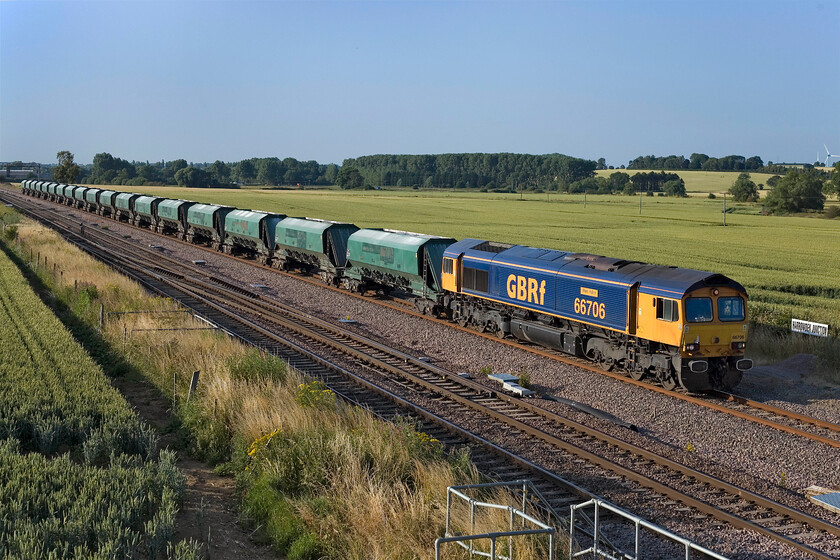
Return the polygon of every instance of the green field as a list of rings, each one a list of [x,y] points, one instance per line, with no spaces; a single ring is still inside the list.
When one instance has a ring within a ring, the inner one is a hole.
[[[806,217],[761,216],[754,204],[731,204],[723,227],[723,199],[609,196],[605,195],[584,195],[506,194],[410,191],[357,191],[319,190],[315,191],[194,189],[171,187],[136,187],[141,192],[278,212],[290,215],[349,221],[363,227],[385,227],[461,238],[476,237],[564,250],[588,252],[655,263],[708,270],[725,274],[743,283],[749,291],[753,316],[766,323],[789,327],[791,317],[831,324],[831,333],[840,332],[840,220]]]

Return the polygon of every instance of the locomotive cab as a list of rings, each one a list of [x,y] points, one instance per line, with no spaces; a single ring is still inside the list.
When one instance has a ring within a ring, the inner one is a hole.
[[[710,287],[696,290],[686,294],[682,301],[682,310],[684,319],[683,330],[680,345],[680,355],[687,374],[698,374],[709,375],[720,380],[722,386],[733,387],[739,382],[744,371],[751,369],[753,361],[743,358],[748,329],[747,320],[746,294],[731,287]]]

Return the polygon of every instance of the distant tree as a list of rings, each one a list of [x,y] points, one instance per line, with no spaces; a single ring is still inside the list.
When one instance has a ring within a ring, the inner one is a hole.
[[[681,178],[677,180],[670,180],[664,183],[663,190],[667,196],[687,197],[687,195],[684,182]]]
[[[775,187],[781,179],[781,176],[777,175],[774,175],[767,180],[767,186],[771,187]]]
[[[597,160],[597,163],[596,170],[603,170],[607,169],[606,162],[605,158],[602,157]]]
[[[833,171],[831,175],[831,179],[824,184],[823,191],[827,196],[836,195],[840,198],[840,162],[836,162],[833,167]]]
[[[351,189],[362,188],[364,185],[364,179],[358,169],[347,165],[343,165],[337,174],[336,183],[343,189]]]
[[[751,170],[758,170],[764,166],[762,159],[758,156],[752,156],[746,160],[746,169]]]
[[[207,172],[209,173],[212,184],[220,186],[227,185],[230,183],[230,169],[228,165],[220,160],[217,160],[207,168]]]
[[[739,175],[728,191],[736,202],[755,202],[760,197],[755,183],[750,178],[750,174],[742,171]]]
[[[335,163],[330,163],[327,167],[324,174],[324,180],[331,184],[335,184],[338,173],[338,167]]]
[[[52,177],[55,181],[67,184],[75,182],[79,174],[80,170],[79,166],[74,163],[74,155],[68,151],[60,151],[57,153],[58,165],[53,168]]]
[[[241,161],[234,165],[233,170],[233,175],[242,183],[249,183],[255,179],[257,171],[252,160],[247,159]]]
[[[264,185],[279,185],[282,181],[284,170],[283,166],[280,160],[276,158],[266,158],[262,160],[258,166],[257,178],[257,182]]]
[[[703,164],[709,159],[709,155],[697,153],[692,153],[689,159],[689,169],[696,170],[701,169]]]
[[[208,173],[195,167],[186,167],[175,173],[175,179],[178,185],[183,187],[200,188],[207,188],[210,184],[210,177]]]
[[[161,178],[157,167],[148,164],[144,164],[137,168],[137,177],[143,180],[144,184],[159,182]]]
[[[823,192],[823,182],[813,169],[800,170],[791,168],[786,174],[768,193],[763,202],[765,212],[773,214],[785,214],[809,209],[823,210],[825,199]]]
[[[619,171],[614,173],[609,176],[609,180],[611,184],[612,190],[616,192],[623,191],[628,183],[630,183],[630,178],[629,174]]]

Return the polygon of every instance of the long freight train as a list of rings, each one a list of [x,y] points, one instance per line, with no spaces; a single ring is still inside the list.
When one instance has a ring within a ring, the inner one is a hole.
[[[420,312],[447,318],[464,326],[541,345],[593,361],[605,370],[620,369],[635,379],[649,378],[670,389],[681,387],[692,392],[735,387],[753,363],[743,357],[747,336],[747,292],[739,283],[721,274],[579,253],[529,247],[475,239],[456,239],[385,229],[361,229],[352,224],[278,214],[42,181],[22,181],[22,190],[26,194],[79,208],[233,254],[240,254],[277,268],[316,274],[327,283],[362,293],[372,289],[386,293],[397,290],[412,300]]]

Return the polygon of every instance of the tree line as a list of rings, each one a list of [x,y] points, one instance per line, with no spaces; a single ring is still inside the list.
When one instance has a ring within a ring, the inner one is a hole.
[[[394,155],[384,154],[345,159],[342,164],[343,174],[339,180],[341,187],[352,188],[368,185],[373,186],[412,186],[428,188],[466,188],[515,190],[536,188],[552,190],[563,190],[573,183],[593,176],[597,162],[559,154],[536,155],[505,153],[463,153],[459,154],[418,155]]]
[[[334,185],[338,172],[338,166],[334,164],[324,165],[314,161],[300,161],[293,158],[282,159],[275,157],[245,159],[231,164],[218,160],[212,163],[189,163],[184,159],[155,162],[142,162],[128,161],[105,152],[94,155],[92,165],[80,166],[73,163],[73,154],[64,150],[57,155],[59,163],[53,170],[53,179],[64,183],[79,182],[93,184],[134,186],[177,184],[181,186],[202,188],[207,187],[234,187],[241,184],[256,184],[272,186],[287,185]]]
[[[689,158],[673,155],[659,157],[651,155],[645,156],[640,156],[629,162],[627,169],[666,170],[692,170],[715,171],[759,171],[765,167],[762,159],[758,156],[747,157],[739,155],[732,155],[716,158],[700,153],[693,153]]]

